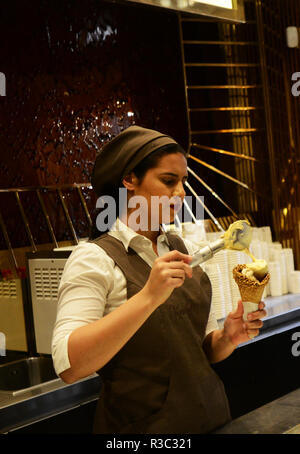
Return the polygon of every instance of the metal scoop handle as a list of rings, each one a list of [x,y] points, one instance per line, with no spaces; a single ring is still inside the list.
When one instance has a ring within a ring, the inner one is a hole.
[[[194,267],[208,260],[216,253],[225,248],[225,241],[222,237],[220,239],[205,246],[195,253],[191,262],[189,266]],[[249,235],[247,236],[247,232],[249,234],[249,229],[251,229],[250,225],[244,221],[242,223],[242,228],[236,228],[233,232],[231,237],[232,245],[230,249],[242,250],[249,247]],[[231,225],[232,227],[235,223]]]
[[[225,248],[225,243],[223,239],[220,239],[207,245],[200,249],[194,255],[193,253],[193,258],[190,264],[191,267],[194,267],[208,260],[213,257],[214,254]]]

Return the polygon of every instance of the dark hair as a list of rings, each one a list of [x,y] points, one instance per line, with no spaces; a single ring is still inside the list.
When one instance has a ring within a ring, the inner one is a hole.
[[[161,158],[167,155],[176,153],[180,153],[187,157],[186,151],[178,144],[169,144],[162,147],[150,154],[139,163],[132,171],[135,174],[141,184],[146,173],[150,169],[155,168],[158,164]],[[101,210],[99,208],[95,215],[95,220],[94,218],[93,224],[90,230],[89,237],[90,240],[97,238],[108,231],[111,226],[108,226],[106,232],[99,232],[96,225],[96,219],[98,215]],[[117,217],[119,214],[119,187],[117,187],[109,194],[105,194],[112,196],[116,202],[116,209]],[[120,182],[120,186],[123,184]]]

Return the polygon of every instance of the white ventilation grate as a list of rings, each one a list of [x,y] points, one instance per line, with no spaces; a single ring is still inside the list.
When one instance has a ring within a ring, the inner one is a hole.
[[[56,315],[58,295],[58,290],[67,258],[33,258],[28,260],[29,268],[34,325],[37,352],[43,354],[51,354],[51,342]]]
[[[54,299],[56,301],[58,295],[58,291],[59,285],[63,271],[63,267],[34,267],[34,278],[36,297],[37,299],[46,300]]]
[[[16,299],[17,297],[17,291],[16,280],[14,279],[8,279],[10,280],[6,280],[0,281],[0,299],[1,297],[6,298],[11,298]]]

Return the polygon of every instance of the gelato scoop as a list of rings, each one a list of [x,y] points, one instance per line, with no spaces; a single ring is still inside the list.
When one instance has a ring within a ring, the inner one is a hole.
[[[225,248],[235,250],[247,250],[250,244],[252,237],[252,229],[248,221],[244,220],[238,220],[230,225],[227,231],[216,241],[209,244],[200,249],[193,255],[193,259],[189,266],[193,267],[204,262],[209,259],[215,254],[221,250]]]
[[[245,265],[245,267],[242,271],[242,274],[246,276],[248,278],[252,280],[262,281],[267,274],[268,272],[268,265],[266,261],[261,259],[257,259],[253,262]]]
[[[244,220],[238,220],[230,225],[227,231],[223,234],[223,238],[225,243],[225,248],[230,249],[237,250],[241,250],[248,249],[252,239],[252,229],[248,221]]]

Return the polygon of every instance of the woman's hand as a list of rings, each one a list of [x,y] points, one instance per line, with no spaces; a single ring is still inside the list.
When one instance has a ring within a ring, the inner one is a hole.
[[[176,250],[174,250],[163,255],[155,260],[150,275],[146,284],[142,291],[150,295],[154,304],[158,306],[164,303],[171,294],[174,289],[183,285],[186,277],[191,278],[192,276],[192,269],[189,265],[192,259],[192,257],[186,254],[184,254]]]
[[[238,305],[236,311],[230,313],[227,317],[224,324],[224,335],[229,339],[232,344],[236,346],[242,343],[247,341],[251,338],[256,336],[259,334],[259,330],[263,325],[261,319],[267,315],[264,309],[265,305],[262,301],[259,303],[258,310],[248,314],[248,320],[247,322],[243,320],[243,316],[244,310],[243,305],[241,300],[239,300]]]

